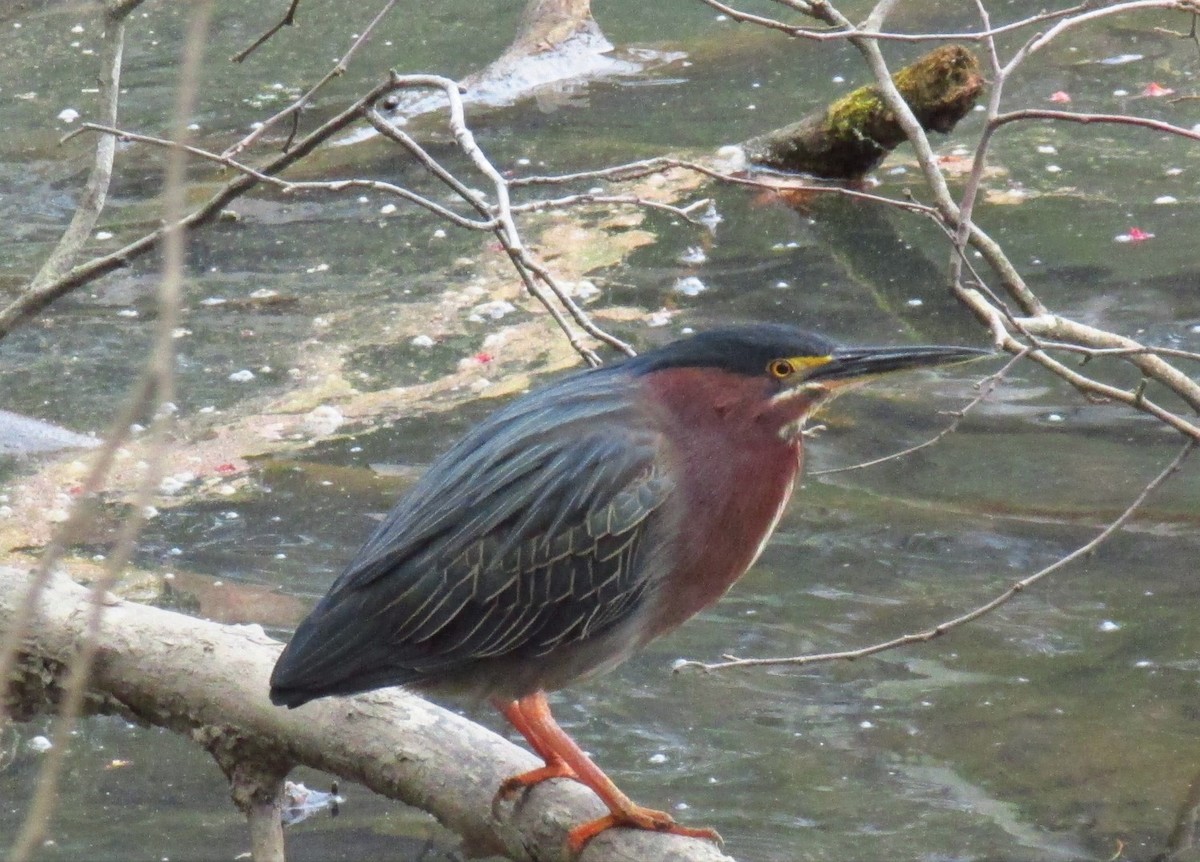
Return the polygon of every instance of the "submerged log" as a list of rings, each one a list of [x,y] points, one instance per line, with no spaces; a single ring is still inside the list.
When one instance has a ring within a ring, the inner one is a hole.
[[[502,779],[540,764],[533,755],[466,718],[394,688],[348,698],[322,698],[293,711],[273,706],[267,698],[269,673],[282,646],[256,626],[225,626],[114,597],[107,602],[89,701],[92,712],[114,713],[176,731],[209,749],[228,776],[263,774],[275,782],[292,766],[305,765],[360,783],[374,791],[425,810],[464,839],[467,854],[503,854],[514,860],[570,862],[564,839],[570,827],[607,812],[591,791],[570,780],[554,780],[533,788],[520,804],[502,804],[494,815],[491,799]],[[91,592],[63,577],[45,592],[9,696],[12,715],[27,718],[53,706],[66,668],[85,633]],[[577,862],[636,859],[675,862],[733,862],[708,841],[616,828],[593,839]],[[24,572],[0,566],[0,632],[11,625],[29,579]],[[277,818],[259,818],[269,828]]]
[[[858,179],[877,166],[889,152],[905,140],[904,132],[874,85],[858,89],[793,124],[744,142],[741,146],[748,161],[756,166],[796,173],[805,173],[832,179]],[[894,83],[924,129],[947,134],[975,104],[984,84],[978,59],[970,50],[960,45],[946,45],[933,50],[894,74]]]

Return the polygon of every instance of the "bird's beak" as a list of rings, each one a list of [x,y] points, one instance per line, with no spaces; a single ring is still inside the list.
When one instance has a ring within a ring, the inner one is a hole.
[[[991,355],[992,351],[956,346],[911,346],[907,347],[843,347],[836,349],[826,362],[811,366],[803,378],[804,383],[830,383],[832,388],[863,381],[873,377],[894,372],[959,363]]]

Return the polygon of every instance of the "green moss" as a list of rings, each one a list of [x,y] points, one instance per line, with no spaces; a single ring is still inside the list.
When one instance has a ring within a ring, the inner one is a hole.
[[[876,166],[883,157],[906,138],[903,131],[876,86],[864,86],[845,95],[823,110],[789,126],[744,143],[749,160],[766,167],[795,172],[804,172],[832,178],[858,178]],[[960,45],[947,45],[931,51],[893,75],[893,81],[924,129],[946,133],[974,106],[983,84],[979,61],[971,51]]]

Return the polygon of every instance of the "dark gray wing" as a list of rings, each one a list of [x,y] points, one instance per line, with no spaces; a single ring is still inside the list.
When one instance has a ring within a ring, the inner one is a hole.
[[[507,655],[541,656],[562,645],[604,634],[643,605],[655,575],[664,569],[665,503],[675,489],[658,456],[663,441],[640,414],[633,380],[615,368],[574,377],[522,398],[491,416],[437,461],[397,505],[297,631],[271,677],[273,698],[293,705],[315,697],[416,681],[431,682],[482,659]]]

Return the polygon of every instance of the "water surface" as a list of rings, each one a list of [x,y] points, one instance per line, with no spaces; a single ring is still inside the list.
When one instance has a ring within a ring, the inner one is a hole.
[[[1122,510],[1178,446],[1156,423],[1113,406],[1092,404],[1027,364],[940,445],[873,469],[809,478],[759,564],[722,603],[610,675],[554,695],[561,721],[634,798],[722,832],[733,856],[747,860],[1148,860],[1161,850],[1200,765],[1196,728],[1197,484],[1187,473],[1153,500],[1128,532],[989,617],[936,642],[853,663],[674,676],[674,659],[780,655],[855,647],[939,622],[981,603],[1086,541]],[[788,320],[861,342],[987,341],[944,290],[945,241],[925,222],[844,203],[798,214],[732,189],[711,189],[724,220],[713,237],[655,214],[643,225],[658,236],[623,264],[590,273],[607,302],[678,312],[663,329],[632,319],[615,328],[640,346],[724,320]],[[378,200],[284,200],[264,191],[236,204],[243,218],[204,229],[189,248],[188,337],[180,343],[180,410],[236,410],[282,391],[317,318],[350,307],[397,315],[454,282],[456,258],[479,255],[480,241],[416,214],[381,221]],[[984,206],[978,217],[1056,311],[1158,343],[1200,350],[1196,147],[1136,130],[1032,124],[1007,128],[996,140],[994,190],[1023,192],[1023,204]],[[596,10],[614,43],[686,52],[688,59],[576,92],[485,113],[474,126],[481,145],[505,169],[567,171],[674,151],[701,152],[780,126],[867,78],[848,45],[803,43],[720,20],[702,4],[641,4],[620,0]],[[321,594],[402,487],[492,403],[473,403],[449,413],[419,414],[255,467],[251,491],[235,498],[165,510],[144,533],[138,564],[187,574],[178,606],[203,613],[214,582],[264,588],[238,610],[283,637],[301,609]],[[247,846],[216,765],[198,748],[166,732],[100,717],[82,722],[45,859],[232,860]],[[81,8],[52,6],[0,35],[4,286],[26,279],[71,214],[88,160],[82,139],[56,149],[61,108],[84,105],[97,29]],[[142,364],[153,318],[154,261],[145,260],[70,297],[5,341],[0,357],[0,406],[85,432],[103,430],[112,412],[112,388]],[[1189,125],[1188,107],[1135,96],[1151,79],[1189,93],[1195,87],[1195,50],[1134,18],[1092,28],[1032,61],[1010,86],[1013,104],[1046,105],[1052,91],[1069,91],[1078,110],[1131,110]],[[220,3],[198,121],[202,142],[218,147],[322,73],[349,36],[344,3],[306,2],[300,22],[242,67],[222,62],[257,33],[267,15]],[[461,76],[489,62],[508,42],[519,6],[454,2],[396,15],[314,110],[328,116],[391,67]],[[809,453],[814,469],[849,464],[919,442],[940,430],[994,363],[888,381],[840,401]],[[444,858],[454,843],[422,814],[345,785],[341,817],[313,819],[290,830],[289,859]],[[130,27],[123,124],[160,133],[169,114],[183,6],[152,6]],[[96,252],[139,235],[155,217],[159,155],[125,148]],[[352,359],[364,389],[422,381],[477,347],[486,328],[425,355],[406,344],[359,344]],[[39,758],[23,745],[47,724],[20,725],[20,750],[0,779],[0,834],[12,834],[34,781]],[[902,6],[894,25],[913,30],[974,26],[968,4]],[[906,147],[878,172],[881,194],[923,193]],[[381,147],[365,145],[361,172],[413,181],[413,167]],[[244,299],[267,288],[296,301],[259,309],[201,302]],[[973,145],[980,121],[971,115],[940,150]],[[1009,3],[992,11],[1006,21],[1037,11],[1036,3]],[[1156,234],[1152,243],[1114,243],[1132,225]],[[692,298],[674,290],[689,275],[708,288]],[[1115,364],[1096,373],[1129,386],[1130,371]],[[259,368],[254,382],[232,386],[229,373]],[[704,246],[704,263],[680,263],[690,246]],[[919,49],[894,44],[888,54],[899,64]],[[330,778],[301,771],[300,780],[324,788]],[[197,167],[198,186],[222,181]],[[265,601],[276,586],[292,604]]]

